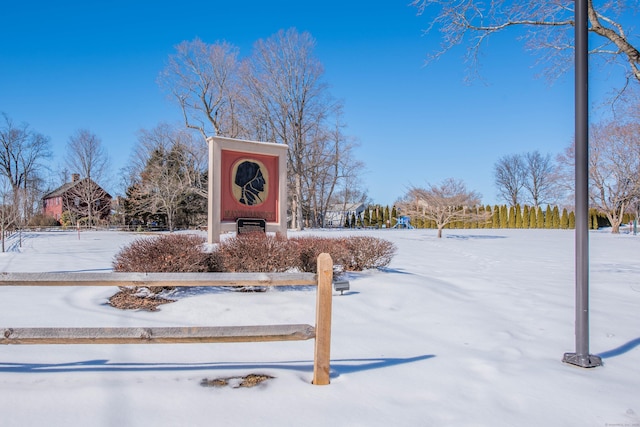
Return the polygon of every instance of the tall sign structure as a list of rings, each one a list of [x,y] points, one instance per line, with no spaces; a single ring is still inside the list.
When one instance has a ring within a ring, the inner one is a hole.
[[[588,161],[589,153],[588,134],[589,130],[588,111],[588,17],[587,0],[575,0],[575,195],[576,223],[575,234],[576,280],[576,320],[575,325],[576,353],[564,353],[563,362],[586,368],[601,366],[602,362],[600,357],[589,354],[589,245],[588,232],[589,228],[588,201]]]
[[[209,147],[208,228],[208,243],[216,243],[220,242],[220,233],[237,230],[241,227],[255,227],[267,232],[273,232],[286,236],[287,230],[287,217],[286,213],[287,187],[286,163],[288,146],[283,144],[250,141],[219,137],[209,137],[208,142]]]

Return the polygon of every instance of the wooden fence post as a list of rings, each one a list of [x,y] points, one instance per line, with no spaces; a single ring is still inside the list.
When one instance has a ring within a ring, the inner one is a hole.
[[[318,282],[316,306],[316,332],[314,356],[314,368],[313,385],[328,385],[330,382],[330,352],[331,330],[332,300],[333,262],[328,253],[323,253],[318,256],[317,263],[317,272]]]

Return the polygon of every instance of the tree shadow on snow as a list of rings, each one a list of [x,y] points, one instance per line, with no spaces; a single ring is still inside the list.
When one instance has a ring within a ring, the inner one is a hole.
[[[91,372],[151,372],[174,371],[225,370],[237,369],[241,370],[254,369],[276,369],[307,372],[313,372],[313,361],[296,361],[266,362],[262,363],[254,362],[232,363],[228,362],[216,363],[111,363],[106,358],[93,360],[54,364],[40,363],[12,363],[0,362],[0,372],[15,373],[68,373]],[[417,362],[435,357],[434,355],[424,355],[406,358],[378,358],[356,359],[337,359],[331,361],[331,377],[335,378],[341,375],[366,371]]]
[[[460,235],[452,234],[448,235],[444,234],[447,239],[458,239],[462,240],[477,239],[503,239],[507,238],[506,236],[490,235]]]

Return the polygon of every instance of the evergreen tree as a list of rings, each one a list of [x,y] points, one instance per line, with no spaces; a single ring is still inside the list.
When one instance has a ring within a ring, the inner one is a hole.
[[[398,215],[397,210],[395,204],[392,208],[391,213],[391,227],[393,227],[397,224],[398,220]]]
[[[351,228],[355,228],[356,226],[356,217],[355,213],[352,213],[351,218],[350,224]]]
[[[384,207],[384,219],[383,217],[385,227],[389,228],[391,223],[390,220],[390,213],[388,205]]]
[[[369,227],[371,223],[370,210],[370,206],[367,206],[364,212],[364,218],[363,216],[364,225],[365,227]]]
[[[533,229],[537,228],[537,221],[536,208],[534,207],[532,207],[529,212],[529,228]]]
[[[476,221],[476,227],[479,228],[485,228],[486,226],[485,220],[484,219],[485,209],[486,208],[482,205],[478,207],[478,211],[479,217],[478,221]]]
[[[528,229],[530,226],[530,216],[529,207],[528,205],[524,205],[523,213],[522,226],[523,228]]]
[[[501,227],[500,226],[500,209],[498,205],[495,205],[493,210],[492,219],[492,228],[496,229]]]
[[[569,216],[566,208],[563,208],[562,215],[560,219],[560,228],[565,230],[569,228]]]
[[[569,214],[569,229],[575,229],[575,214],[572,210]]]
[[[523,220],[522,216],[521,207],[518,203],[515,208],[515,228],[519,229],[523,228]]]
[[[552,228],[557,229],[561,228],[560,227],[560,216],[558,207],[557,206],[554,206],[552,214]]]
[[[479,210],[477,206],[474,207],[470,209],[474,210],[476,214],[476,218],[472,218],[469,222],[469,228],[472,229],[476,229],[478,228],[478,224],[477,215],[479,212]]]
[[[546,212],[545,210],[544,224],[544,228],[549,229],[551,229],[553,225],[553,221],[552,212],[550,205],[547,205]]]
[[[508,219],[507,206],[503,204],[500,208],[500,228],[508,228]]]
[[[545,221],[544,214],[541,207],[539,205],[536,214],[536,228],[540,229],[544,229]]]
[[[484,220],[484,223],[483,228],[492,228],[493,224],[493,215],[492,210],[490,205],[486,205],[484,211],[486,212],[484,213],[489,213],[491,214],[489,218],[486,220]]]
[[[516,207],[512,206],[509,208],[508,221],[508,227],[514,229],[512,228],[516,228],[516,217],[515,208]]]

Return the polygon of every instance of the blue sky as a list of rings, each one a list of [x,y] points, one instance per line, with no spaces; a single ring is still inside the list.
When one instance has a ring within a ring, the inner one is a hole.
[[[535,77],[542,69],[532,67],[535,61],[509,33],[493,39],[482,60],[482,80],[466,84],[462,49],[452,51],[436,63],[424,67],[425,56],[439,47],[436,33],[426,38],[422,33],[431,20],[428,15],[418,16],[407,0],[382,2],[331,0],[320,2],[280,1],[171,1],[16,1],[3,5],[0,33],[0,110],[17,122],[25,122],[40,133],[50,136],[56,155],[51,164],[54,171],[61,163],[66,140],[79,128],[89,129],[101,138],[111,157],[113,176],[112,192],[117,190],[118,171],[127,163],[139,129],[151,129],[161,122],[178,123],[182,117],[179,110],[160,89],[155,80],[178,43],[198,37],[209,44],[223,39],[238,46],[242,57],[250,54],[253,43],[291,26],[310,33],[317,41],[316,55],[325,66],[325,79],[333,96],[344,101],[346,132],[360,143],[355,156],[367,166],[361,180],[375,203],[391,204],[411,186],[422,186],[452,177],[463,180],[469,189],[482,193],[484,203],[498,203],[492,175],[493,164],[503,155],[536,151],[555,155],[569,145],[574,134],[572,73],[552,85]],[[595,77],[591,91],[605,91],[607,75]]]

